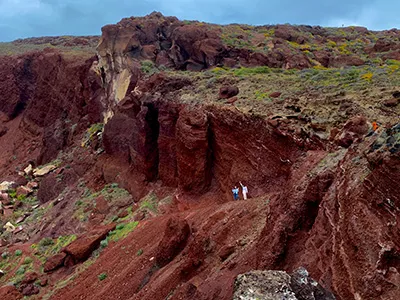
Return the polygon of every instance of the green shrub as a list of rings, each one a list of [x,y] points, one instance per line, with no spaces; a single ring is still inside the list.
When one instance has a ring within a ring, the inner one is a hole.
[[[24,265],[27,265],[33,262],[33,259],[30,257],[26,257],[23,262]]]
[[[107,278],[107,274],[106,273],[102,273],[98,275],[98,279],[101,281],[105,280]]]
[[[25,268],[26,267],[22,266],[19,268],[18,269],[16,272],[16,275],[23,275],[25,272]]]
[[[119,224],[116,226],[116,230],[122,230],[125,226],[125,224]]]
[[[137,256],[141,256],[143,253],[143,249],[139,249],[136,254]]]
[[[17,196],[17,200],[22,202],[26,200],[26,195],[22,194]]]
[[[8,193],[11,198],[16,198],[17,196],[16,190],[12,189],[11,191],[10,189]]]
[[[39,247],[46,247],[54,244],[54,243],[53,239],[49,238],[43,238],[39,243]]]
[[[104,241],[103,239],[100,243],[100,247],[102,248],[106,248],[108,245],[108,241],[106,238]]]
[[[21,256],[22,254],[22,250],[19,250],[19,249],[15,251],[15,256]]]
[[[148,60],[145,60],[141,61],[141,71],[145,74],[149,76],[150,76],[158,72],[159,71],[152,61]]]
[[[31,248],[35,250],[35,254],[40,260],[44,262],[45,261],[47,257],[51,256],[57,253],[64,247],[68,245],[72,242],[77,238],[76,235],[71,235],[67,236],[59,236],[57,239],[53,240],[49,238],[45,238],[41,240],[38,244],[39,245],[32,245]]]
[[[3,252],[1,255],[2,259],[7,259],[9,254],[7,253],[9,252]]]
[[[158,209],[158,199],[156,195],[152,192],[149,193],[149,194],[144,197],[141,201],[140,205],[140,209],[148,209],[148,210],[156,213]]]

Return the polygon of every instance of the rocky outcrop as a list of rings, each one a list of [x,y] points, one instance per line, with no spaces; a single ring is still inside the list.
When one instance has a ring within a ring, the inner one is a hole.
[[[368,299],[396,299],[399,284],[397,268],[392,266],[396,259],[398,234],[396,216],[398,211],[395,179],[398,174],[398,154],[391,154],[388,150],[369,153],[368,159],[361,153],[366,153],[371,149],[366,142],[344,155],[336,152],[337,158],[331,162],[323,161],[311,172],[313,179],[305,186],[298,185],[288,194],[284,192],[283,198],[271,202],[271,212],[276,211],[286,212],[283,215],[272,213],[256,248],[267,246],[272,250],[268,253],[258,253],[258,267],[284,269],[301,265],[305,265],[315,279],[331,289],[340,299],[349,299],[355,296]],[[285,204],[281,199],[291,199]],[[370,161],[374,161],[371,168]],[[313,253],[320,253],[316,257]]]
[[[290,276],[286,272],[280,271],[267,271],[263,272],[259,271],[253,271],[253,272],[241,275],[238,276],[235,282],[235,292],[233,298],[235,300],[243,299],[244,300],[256,299],[269,300],[276,300],[280,299],[297,300],[297,299],[290,286]]]
[[[205,111],[201,109],[196,110],[183,110],[180,114],[177,124],[176,141],[177,139],[177,166],[179,182],[179,186],[185,191],[198,193],[205,192],[210,183],[210,169],[211,165],[209,147],[209,124],[207,115]],[[195,161],[193,161],[193,157],[197,157]]]
[[[293,300],[334,300],[335,298],[332,294],[321,287],[317,282],[310,278],[308,272],[304,268],[300,268],[290,275],[283,271],[252,271],[238,276],[235,281],[235,290],[233,298],[235,300],[248,300],[252,299],[269,300],[278,300],[282,299]]]
[[[155,259],[158,266],[163,267],[174,259],[185,247],[188,239],[190,235],[190,229],[189,225],[186,220],[176,219],[169,219],[162,239],[160,243],[158,248],[158,252]]]
[[[93,251],[99,247],[101,241],[106,238],[108,233],[115,228],[116,224],[111,224],[109,225],[101,226],[83,236],[81,236],[74,241],[61,251],[67,255],[66,260],[68,260],[67,264],[75,264],[82,261],[86,260],[90,256]]]

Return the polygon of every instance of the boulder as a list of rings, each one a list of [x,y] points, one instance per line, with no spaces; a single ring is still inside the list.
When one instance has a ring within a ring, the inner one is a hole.
[[[61,252],[47,259],[44,265],[44,272],[50,272],[62,266],[63,266],[65,258],[67,257],[66,253]]]
[[[3,181],[0,185],[0,192],[5,192],[12,188],[12,187],[14,184],[14,182],[7,181]]]
[[[252,299],[267,300],[279,300],[283,299],[290,300],[336,300],[333,294],[325,289],[317,282],[310,277],[306,269],[300,268],[290,275],[283,271],[253,271],[237,276],[234,288],[234,300],[248,300]]]
[[[23,297],[23,295],[17,290],[15,286],[11,285],[8,285],[0,287],[0,299],[9,300],[15,300],[22,299]]]
[[[121,211],[118,215],[118,218],[124,218],[128,216],[128,211],[126,210]]]
[[[145,219],[146,217],[146,215],[144,211],[139,211],[135,214],[134,219],[134,221],[141,221]]]
[[[27,188],[32,189],[37,189],[39,186],[38,182],[32,181],[27,184]]]
[[[279,300],[283,299],[290,300],[298,300],[290,286],[291,277],[285,271],[253,271],[237,276],[234,285],[234,293],[233,300],[249,300],[253,299],[264,300]]]
[[[100,196],[95,199],[96,204],[96,212],[100,213],[101,214],[106,214],[109,210],[110,209],[107,202],[103,196]]]
[[[0,192],[0,201],[2,201],[4,205],[8,205],[10,202],[9,195],[6,193],[4,193]]]
[[[29,176],[32,175],[33,171],[33,169],[32,164],[29,164],[24,170],[25,174]]]
[[[224,86],[220,88],[219,95],[219,99],[228,99],[237,95],[238,95],[239,91],[239,88],[235,86]]]
[[[186,220],[177,218],[170,218],[166,226],[163,237],[159,244],[157,248],[157,253],[155,258],[157,263],[161,268],[173,260],[185,247],[188,239],[190,235],[190,228],[188,223]]]
[[[392,99],[388,99],[384,101],[383,100],[383,105],[387,107],[396,107],[399,103],[399,99],[394,98]]]
[[[333,294],[327,290],[323,288],[320,284],[310,277],[308,272],[305,268],[301,267],[293,272],[291,276],[291,280],[290,282],[291,288],[299,300],[334,300],[335,298]]]
[[[48,279],[44,277],[42,277],[41,279],[40,277],[39,285],[42,287],[46,286],[48,283]]]
[[[222,261],[225,261],[229,256],[235,252],[235,246],[233,245],[228,245],[221,248],[218,254]]]
[[[20,283],[24,284],[27,284],[35,282],[38,278],[38,274],[35,272],[30,272],[26,273],[22,282]]]
[[[37,294],[39,294],[40,291],[39,288],[35,285],[31,283],[29,284],[21,284],[19,289],[24,296],[31,296]]]
[[[29,215],[30,217],[30,213],[25,213],[25,214],[18,218],[17,219],[15,222],[17,224],[22,223]]]
[[[347,148],[355,142],[355,141],[360,139],[368,133],[370,126],[364,116],[357,116],[348,120],[344,126],[341,132],[337,135],[336,139],[337,145]]]
[[[27,196],[33,193],[33,190],[25,186],[22,186],[18,187],[16,191],[17,195],[18,196],[23,195]]]
[[[274,92],[270,94],[269,97],[274,98],[279,98],[280,97],[282,93],[280,92]]]
[[[99,227],[83,236],[81,236],[74,241],[62,250],[65,254],[69,256],[69,260],[74,264],[85,260],[90,257],[91,253],[99,247],[101,241],[106,238],[109,232],[115,229],[116,226],[115,223]]]
[[[41,168],[37,168],[33,170],[33,175],[36,177],[40,177],[45,175],[56,169],[58,167],[55,165],[48,165]]]

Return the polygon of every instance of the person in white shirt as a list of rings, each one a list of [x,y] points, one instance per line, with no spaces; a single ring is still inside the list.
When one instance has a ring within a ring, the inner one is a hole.
[[[240,181],[240,184],[242,188],[243,199],[246,200],[247,200],[247,196],[248,190],[247,186],[243,185]]]

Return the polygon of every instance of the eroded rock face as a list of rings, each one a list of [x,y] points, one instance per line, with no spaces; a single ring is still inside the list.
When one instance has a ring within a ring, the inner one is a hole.
[[[197,110],[185,110],[181,112],[177,124],[177,161],[179,185],[184,191],[190,191],[198,193],[206,191],[206,190],[210,183],[210,166],[209,151],[208,128],[209,124],[207,115],[205,111],[201,109]],[[196,157],[195,161],[192,160]]]

